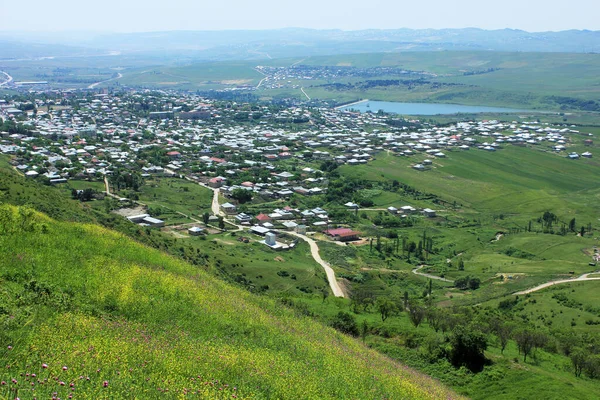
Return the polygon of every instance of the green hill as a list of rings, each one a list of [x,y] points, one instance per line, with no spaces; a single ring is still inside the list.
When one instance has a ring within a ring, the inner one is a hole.
[[[55,221],[28,208],[0,205],[0,337],[1,381],[0,398],[67,398],[71,394],[76,398],[181,398],[192,396],[203,398],[384,399],[417,398],[451,398],[458,397],[434,381],[390,360],[355,340],[293,312],[274,300],[256,296],[221,282],[201,269],[139,244],[124,236],[96,225]]]

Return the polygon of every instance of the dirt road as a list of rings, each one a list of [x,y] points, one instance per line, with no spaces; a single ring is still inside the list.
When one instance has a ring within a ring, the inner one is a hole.
[[[294,232],[285,232],[285,234],[297,237],[303,240],[309,244],[311,250],[311,254],[316,262],[320,264],[323,268],[325,270],[330,287],[333,293],[337,297],[346,297],[343,291],[338,283],[336,278],[335,273],[328,263],[324,261],[321,257],[319,253],[319,249],[318,245],[315,240],[304,235],[299,234]]]
[[[442,281],[450,283],[451,283],[455,282],[452,280],[433,275],[420,272],[419,271],[423,268],[427,266],[425,265],[421,265],[411,271],[417,275],[423,276],[428,278]]]
[[[535,292],[555,285],[567,283],[586,281],[600,280],[600,277],[589,277],[589,275],[596,273],[587,273],[589,274],[584,274],[576,278],[560,280],[552,281],[542,284],[533,288],[518,292],[512,294],[516,295],[523,295]]]

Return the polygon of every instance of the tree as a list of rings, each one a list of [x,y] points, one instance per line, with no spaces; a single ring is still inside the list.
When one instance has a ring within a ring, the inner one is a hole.
[[[369,331],[369,327],[367,321],[365,320],[363,320],[360,331],[363,342],[364,343],[366,339],[366,337]]]
[[[359,330],[355,318],[350,314],[341,310],[334,318],[332,322],[332,327],[341,332],[347,334],[354,336],[359,336]]]
[[[498,317],[493,317],[490,321],[490,327],[492,331],[496,336],[498,340],[499,345],[501,349],[501,353],[502,355],[510,339],[513,329],[513,325],[512,325]]]
[[[243,204],[252,200],[252,194],[249,190],[241,189],[235,189],[232,193],[231,197],[236,200],[241,204]]]
[[[325,286],[322,290],[322,303],[324,303],[327,299],[329,295],[329,290],[327,286]]]
[[[207,225],[209,221],[210,215],[208,212],[205,212],[202,217],[203,219],[204,224]]]
[[[569,225],[569,229],[571,232],[575,232],[576,228],[576,219],[574,218],[570,220]]]
[[[462,259],[462,257],[459,261],[458,266],[458,270],[460,271],[464,271],[464,263]]]
[[[396,307],[394,303],[387,299],[378,298],[376,304],[377,308],[381,316],[382,322],[386,322],[384,321],[392,314],[396,311]]]
[[[515,333],[514,338],[517,344],[519,351],[524,357],[524,362],[526,362],[526,359],[533,349],[535,344],[534,332],[528,329],[523,329]]]
[[[415,303],[410,303],[408,309],[409,319],[414,326],[417,327],[420,325],[425,315],[425,309],[421,306]]]
[[[586,365],[587,361],[587,355],[585,351],[581,348],[577,348],[571,353],[570,357],[574,370],[575,377],[580,377]]]
[[[468,288],[471,290],[475,290],[479,288],[480,284],[480,279],[478,278],[470,278],[468,282]]]
[[[432,307],[427,310],[427,319],[430,326],[434,329],[436,333],[442,328],[443,320],[443,312],[435,307]]]
[[[223,229],[225,228],[225,224],[224,220],[222,216],[219,216],[218,219],[218,225],[219,229]]]
[[[451,349],[450,356],[450,361],[455,367],[464,366],[474,372],[478,372],[482,370],[486,360],[483,352],[487,349],[487,338],[482,332],[475,330],[471,327],[458,326],[454,329],[450,338]]]

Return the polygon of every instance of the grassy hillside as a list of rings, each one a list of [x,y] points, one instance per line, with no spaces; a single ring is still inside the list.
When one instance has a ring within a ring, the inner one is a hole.
[[[231,287],[215,279],[202,270],[134,242],[124,236],[94,225],[57,222],[26,208],[3,205],[0,209],[0,257],[4,260],[0,267],[0,355],[6,367],[0,371],[0,398],[49,398],[54,393],[64,399],[70,394],[80,398],[179,398],[194,394],[204,398],[450,398],[455,396],[435,382],[389,360],[352,339],[305,318],[272,301]]]
[[[430,193],[440,193],[447,200],[457,202],[481,212],[504,212],[508,214],[523,214],[536,215],[547,210],[553,210],[562,216],[577,211],[578,216],[594,217],[599,211],[592,200],[597,196],[600,182],[597,163],[592,160],[582,160],[574,162],[558,155],[514,146],[507,146],[504,150],[492,153],[479,150],[450,152],[448,158],[436,161],[433,169],[426,171],[417,171],[410,167],[422,159],[397,157],[381,153],[374,162],[364,166],[341,166],[340,171],[349,176],[372,180],[389,180],[396,179]]]

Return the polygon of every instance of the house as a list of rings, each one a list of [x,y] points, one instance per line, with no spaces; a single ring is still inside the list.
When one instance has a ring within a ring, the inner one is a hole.
[[[410,206],[406,205],[408,206],[404,206],[400,207],[401,213],[404,215],[408,215],[413,214],[416,210],[414,207]]]
[[[270,230],[270,229],[265,227],[259,226],[253,226],[250,228],[250,232],[256,234],[260,236],[264,236],[271,231]]]
[[[271,221],[271,218],[267,215],[262,213],[258,215],[257,214],[256,218],[259,223],[259,224],[263,224]]]
[[[426,208],[422,210],[422,214],[427,217],[434,218],[432,217],[436,217],[436,212],[434,210],[427,208]]]
[[[285,171],[278,174],[275,174],[275,176],[279,179],[283,181],[287,181],[288,180],[294,176],[295,175],[289,172]]]
[[[360,233],[349,228],[339,228],[335,229],[329,229],[324,232],[329,236],[335,241],[347,242],[348,241],[358,240]]]
[[[146,216],[148,217],[143,218],[141,222],[141,225],[146,225],[152,227],[162,227],[165,225],[164,221],[150,216]]]
[[[296,222],[292,221],[286,221],[281,224],[288,230],[295,230],[298,225]]]
[[[414,169],[421,171],[425,170],[425,166],[421,164],[417,164],[413,166],[413,170]]]
[[[392,206],[391,206],[387,208],[388,209],[386,210],[392,214],[396,214],[398,213],[398,209]]]
[[[209,180],[209,186],[213,188],[217,188],[221,187],[224,183],[225,179],[220,177],[214,177]]]
[[[177,151],[171,151],[167,153],[167,156],[171,158],[172,159],[180,159],[182,154]]]
[[[245,213],[241,213],[237,215],[235,217],[238,222],[243,224],[246,223],[250,223],[252,219],[252,216]]]
[[[232,214],[236,212],[237,207],[234,205],[230,203],[225,203],[220,206],[223,211],[227,214]]]
[[[150,216],[149,214],[141,214],[139,215],[135,215],[127,217],[127,219],[131,222],[135,223],[139,223],[142,222],[143,219]]]
[[[298,234],[305,235],[306,233],[307,228],[306,225],[300,224],[296,226],[296,231]]]
[[[358,209],[359,207],[359,205],[355,203],[351,202],[348,202],[343,205],[351,209]]]
[[[582,152],[582,156],[586,158],[592,158],[592,153],[588,152],[584,152],[583,154]]]
[[[202,228],[196,227],[192,227],[188,229],[188,234],[191,236],[197,236],[203,233],[204,231],[204,229]]]

